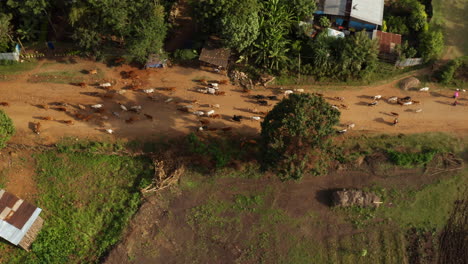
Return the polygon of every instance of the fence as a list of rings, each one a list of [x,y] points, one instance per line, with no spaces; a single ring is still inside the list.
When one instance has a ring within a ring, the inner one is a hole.
[[[10,60],[19,61],[19,56],[21,55],[17,52],[13,52],[9,53],[0,53],[0,60]]]
[[[398,60],[395,64],[395,66],[400,67],[406,67],[418,65],[422,64],[423,62],[422,58],[410,58],[403,60],[404,61]]]

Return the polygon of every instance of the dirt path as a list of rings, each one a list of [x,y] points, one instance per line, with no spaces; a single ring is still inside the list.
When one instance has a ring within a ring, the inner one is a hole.
[[[143,88],[155,88],[154,100],[148,99],[148,95],[140,91],[127,91],[124,95],[117,94],[112,98],[93,97],[93,93],[106,93],[103,89],[93,86],[82,88],[71,84],[42,82],[36,83],[27,82],[30,75],[45,72],[98,68],[105,70],[103,79],[114,80],[118,83],[113,89],[120,90],[129,84],[129,80],[121,78],[120,71],[132,69],[127,66],[109,69],[105,65],[79,59],[78,64],[68,65],[47,61],[41,62],[33,71],[20,75],[14,80],[0,83],[1,101],[10,103],[10,107],[2,107],[12,118],[17,130],[12,142],[26,144],[48,144],[56,142],[63,137],[75,137],[110,140],[117,139],[129,140],[136,139],[152,139],[164,136],[179,136],[196,130],[200,125],[197,116],[176,110],[181,105],[193,105],[193,109],[206,111],[211,109],[209,105],[219,104],[220,108],[213,109],[223,118],[211,120],[210,126],[216,128],[233,127],[233,133],[254,134],[259,132],[260,122],[247,120],[237,123],[230,120],[233,114],[249,117],[254,116],[249,110],[255,108],[259,111],[267,111],[278,101],[270,101],[271,106],[259,106],[251,98],[240,92],[238,87],[223,84],[220,89],[226,92],[226,96],[216,96],[199,93],[193,90],[198,84],[193,81],[198,79],[217,80],[226,79],[228,77],[195,69],[175,66],[171,68],[146,72],[133,69],[146,84]],[[355,131],[379,133],[413,133],[434,131],[451,132],[462,134],[468,132],[468,126],[466,114],[468,109],[468,94],[461,93],[460,104],[452,107],[451,91],[433,88],[427,93],[401,90],[395,87],[398,80],[383,85],[358,88],[354,87],[350,90],[324,92],[324,96],[333,104],[346,104],[350,110],[342,110],[342,124],[355,123]],[[401,106],[381,101],[374,107],[367,106],[373,95],[392,96],[410,96],[422,104],[411,106]],[[118,103],[128,106],[141,105],[143,114],[151,115],[154,120],[149,120],[143,115],[122,111]],[[53,103],[64,102],[68,104],[66,112],[55,111],[52,104],[48,110],[40,108],[36,105]],[[274,88],[262,89],[252,94],[275,95],[282,99],[281,90]],[[79,121],[73,116],[76,112],[94,115],[89,122]],[[31,129],[33,122],[41,122],[42,132],[38,135],[34,134]],[[104,113],[97,113],[88,107],[93,104],[104,104]],[[398,126],[392,126],[393,117],[389,112],[396,112],[400,114]],[[50,116],[57,121],[40,121],[39,117]],[[173,92],[158,90],[165,87],[177,87]],[[344,97],[345,101],[339,102],[331,99],[336,96]],[[132,117],[140,119],[130,124],[124,121]],[[104,133],[105,128],[112,129],[116,132],[112,135]],[[65,125],[61,120],[73,120],[74,125]],[[78,110],[78,104],[86,106],[86,110]],[[119,117],[115,116],[113,112],[117,113]],[[415,113],[418,108],[421,112]]]

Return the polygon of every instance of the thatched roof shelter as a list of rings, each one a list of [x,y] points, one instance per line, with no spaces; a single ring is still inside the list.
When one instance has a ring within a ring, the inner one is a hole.
[[[220,66],[224,68],[227,68],[229,60],[231,53],[230,49],[226,48],[223,48],[219,46],[218,42],[211,40],[212,41],[208,41],[208,42],[202,50],[200,56],[199,55],[199,60],[213,65],[216,66]]]
[[[0,236],[14,245],[18,245],[23,249],[28,250],[35,239],[43,224],[43,219],[38,215],[41,213],[42,209],[35,206],[27,202],[4,190],[0,189]]]
[[[332,193],[332,199],[333,205],[337,206],[346,207],[352,206],[369,207],[378,207],[382,203],[380,197],[379,197],[373,193],[360,190],[339,190]]]

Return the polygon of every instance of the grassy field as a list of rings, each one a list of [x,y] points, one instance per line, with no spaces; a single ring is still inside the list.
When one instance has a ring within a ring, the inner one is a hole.
[[[39,192],[37,201],[31,201],[44,210],[41,216],[45,219],[45,224],[37,239],[32,246],[32,250],[28,253],[21,249],[11,246],[6,243],[1,244],[0,263],[97,263],[102,255],[114,244],[120,239],[121,232],[137,209],[140,203],[140,188],[143,180],[149,178],[152,173],[148,159],[94,153],[120,149],[111,144],[91,143],[72,146],[61,145],[57,150],[48,151],[34,155],[37,165],[37,173],[36,180]]]
[[[468,30],[467,20],[468,6],[468,0],[453,0],[449,1],[441,0],[432,0],[433,12],[433,17],[431,23],[437,26],[442,26],[444,33],[446,45],[446,49],[443,58],[446,59],[453,59],[460,56],[468,55],[468,35],[464,33]]]
[[[24,72],[29,71],[33,69],[37,66],[37,61],[32,61],[30,62],[16,63],[9,65],[0,65],[0,80],[6,80],[13,77],[9,76],[23,73]]]

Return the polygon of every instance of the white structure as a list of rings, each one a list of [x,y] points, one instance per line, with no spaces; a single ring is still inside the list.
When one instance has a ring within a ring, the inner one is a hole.
[[[0,53],[0,60],[10,60],[19,61],[20,59],[20,50],[19,45],[16,45],[15,50],[14,52],[8,53]]]
[[[39,215],[43,209],[34,206],[10,193],[9,193],[4,190],[0,190],[0,236],[14,245],[18,245],[24,249],[28,250],[31,244],[36,237],[43,224],[43,220]]]

